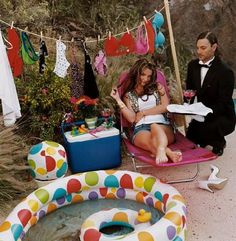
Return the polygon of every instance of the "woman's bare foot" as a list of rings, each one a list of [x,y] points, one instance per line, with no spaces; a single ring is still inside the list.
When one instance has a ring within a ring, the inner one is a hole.
[[[167,148],[166,149],[166,153],[169,158],[170,158],[172,162],[177,163],[175,162],[180,162],[182,159],[182,155],[181,151],[172,151],[171,149]]]
[[[158,147],[157,149],[156,160],[156,164],[164,163],[168,162],[168,158],[166,154],[166,148],[162,147]]]

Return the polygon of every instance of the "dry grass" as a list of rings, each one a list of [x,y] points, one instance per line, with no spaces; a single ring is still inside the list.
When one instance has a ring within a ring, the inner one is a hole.
[[[19,126],[15,125],[10,127],[5,127],[3,124],[3,119],[4,118],[0,117],[0,176],[0,210],[4,213],[4,209],[9,202],[24,195],[27,191],[32,190],[33,184],[27,180],[28,178],[28,171],[26,171],[30,168],[26,165],[26,158],[28,147],[24,144],[24,140],[17,134],[18,129],[19,131]]]

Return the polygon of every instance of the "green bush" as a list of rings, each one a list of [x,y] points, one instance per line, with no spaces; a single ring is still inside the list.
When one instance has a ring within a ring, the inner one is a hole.
[[[25,130],[30,131],[30,135],[38,137],[42,139],[54,140],[58,138],[59,131],[59,127],[65,113],[71,110],[70,97],[70,80],[67,78],[61,78],[56,75],[53,71],[53,64],[49,64],[44,74],[39,74],[37,67],[37,65],[30,66],[26,66],[25,74],[23,78],[17,80],[17,85],[18,91],[20,98],[23,115],[25,117],[27,125],[25,125]]]

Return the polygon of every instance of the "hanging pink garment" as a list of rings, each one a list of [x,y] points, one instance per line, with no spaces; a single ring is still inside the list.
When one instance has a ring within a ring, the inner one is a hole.
[[[20,51],[21,43],[20,39],[15,29],[13,28],[8,28],[7,31],[7,35],[8,41],[12,44],[13,48],[9,49],[7,53],[8,55],[9,62],[13,72],[14,77],[17,77],[21,75],[23,71],[23,61],[20,55]]]
[[[4,121],[4,125],[6,126],[10,126],[14,124],[17,118],[20,118],[21,116],[20,106],[17,94],[13,76],[12,72],[7,55],[6,51],[6,47],[3,40],[1,30],[0,31],[0,83],[0,97],[2,104],[2,109]]]
[[[136,48],[135,52],[138,54],[142,55],[147,54],[148,50],[148,45],[146,33],[146,29],[142,26],[144,25],[140,25],[137,30],[136,33]],[[144,33],[145,30],[145,35]]]
[[[103,75],[105,75],[107,71],[107,68],[106,57],[103,51],[101,50],[99,50],[99,51],[95,58],[94,64],[95,70],[98,74]]]

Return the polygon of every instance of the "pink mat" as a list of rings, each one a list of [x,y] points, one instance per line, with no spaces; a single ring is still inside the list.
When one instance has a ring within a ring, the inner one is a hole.
[[[176,141],[175,143],[170,145],[170,149],[175,150],[179,150],[183,153],[182,154],[183,157],[181,162],[175,163],[168,161],[167,163],[163,163],[158,165],[155,162],[155,158],[151,157],[149,152],[145,151],[144,150],[133,145],[128,139],[124,138],[123,140],[127,148],[128,152],[132,154],[137,159],[144,162],[154,166],[176,166],[195,163],[203,162],[212,160],[217,158],[217,156],[209,150],[197,146],[192,142],[185,137],[185,136],[178,132],[177,134],[176,132]]]

